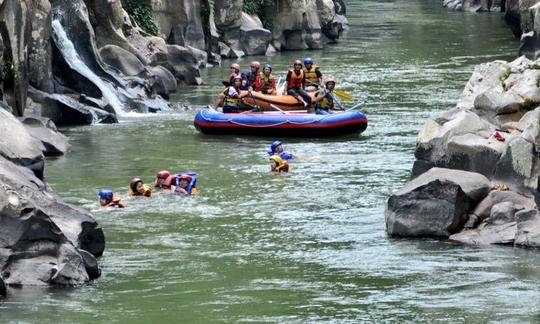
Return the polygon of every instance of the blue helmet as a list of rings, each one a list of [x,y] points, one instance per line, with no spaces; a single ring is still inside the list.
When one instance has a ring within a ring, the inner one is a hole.
[[[274,141],[271,145],[270,148],[271,152],[275,152],[276,148],[280,145],[282,145],[282,142],[278,141]]]
[[[308,57],[304,59],[304,65],[311,64],[315,63],[314,62],[312,58],[310,57]]]
[[[108,189],[101,189],[98,193],[99,198],[108,201],[113,199],[113,191]]]
[[[270,64],[265,64],[263,68],[264,69],[270,69],[268,70],[272,71],[272,65]]]

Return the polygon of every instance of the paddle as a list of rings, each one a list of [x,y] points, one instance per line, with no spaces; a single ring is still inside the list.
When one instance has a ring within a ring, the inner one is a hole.
[[[270,108],[271,107],[279,111],[284,114],[289,114],[278,107],[273,104],[270,104]]]
[[[349,111],[355,109],[363,104],[365,102],[361,101],[363,102],[360,102],[352,107],[345,110],[345,111]]]

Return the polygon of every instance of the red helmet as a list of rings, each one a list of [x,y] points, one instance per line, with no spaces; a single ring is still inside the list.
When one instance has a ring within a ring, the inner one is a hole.
[[[232,68],[236,70],[240,70],[240,65],[238,63],[234,63],[231,65],[231,69]]]
[[[170,176],[170,172],[166,170],[161,170],[163,171],[159,171],[156,175],[156,178],[161,179],[166,179]]]
[[[298,65],[302,66],[302,61],[298,59],[294,61],[293,66]]]
[[[251,67],[260,68],[260,62],[256,61],[252,61],[250,64]]]
[[[138,183],[143,183],[142,179],[136,177],[132,179],[129,184],[130,189],[134,192],[138,191],[137,190],[136,188]]]
[[[188,183],[192,181],[192,177],[190,175],[186,174],[182,174],[180,177],[180,181],[182,180],[186,180]]]
[[[243,81],[241,80],[243,79],[241,75],[237,75],[233,77],[233,82],[237,80]]]

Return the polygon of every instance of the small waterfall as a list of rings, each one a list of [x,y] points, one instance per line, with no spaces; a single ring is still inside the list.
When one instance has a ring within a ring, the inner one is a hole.
[[[105,100],[113,107],[117,116],[121,116],[125,114],[122,103],[119,99],[113,86],[109,83],[103,80],[90,69],[83,61],[78,54],[72,42],[68,37],[64,29],[59,20],[52,20],[52,26],[57,46],[64,58],[71,68],[79,73],[95,84],[101,91]]]

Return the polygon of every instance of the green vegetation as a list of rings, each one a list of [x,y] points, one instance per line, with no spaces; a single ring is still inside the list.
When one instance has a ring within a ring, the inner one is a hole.
[[[11,60],[7,60],[3,61],[0,61],[0,82],[7,81],[14,81],[19,79],[19,74],[18,74],[14,64]]]
[[[139,0],[122,0],[123,7],[126,11],[135,21],[143,30],[152,35],[157,36],[160,34],[159,28],[155,22],[152,12],[151,8],[147,5]]]

